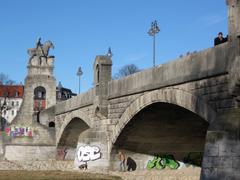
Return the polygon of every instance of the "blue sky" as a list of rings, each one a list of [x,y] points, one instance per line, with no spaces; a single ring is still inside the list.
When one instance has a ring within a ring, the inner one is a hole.
[[[55,44],[55,49],[50,51],[50,54],[55,56],[55,67],[54,72],[57,82],[60,80],[64,87],[71,88],[74,92],[78,92],[78,78],[75,73],[80,65],[82,68],[83,74],[81,78],[81,91],[86,91],[92,87],[93,79],[93,63],[96,55],[106,55],[109,45],[112,49],[113,55],[113,75],[117,72],[119,68],[127,64],[136,64],[140,69],[144,69],[152,67],[152,39],[147,33],[150,27],[152,21],[157,20],[161,31],[157,34],[156,41],[156,64],[161,64],[177,58],[180,54],[185,54],[189,51],[199,51],[213,46],[213,40],[219,31],[222,31],[225,36],[227,33],[227,7],[224,0],[173,0],[169,1],[157,0],[43,0],[39,1],[35,0],[0,0],[0,72],[7,74],[12,79],[18,82],[24,82],[27,72],[27,68],[28,58],[27,49],[34,47],[38,37],[42,37],[42,43],[50,39]]]

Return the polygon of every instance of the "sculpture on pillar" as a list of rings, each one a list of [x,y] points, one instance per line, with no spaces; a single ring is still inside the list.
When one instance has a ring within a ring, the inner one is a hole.
[[[32,65],[31,60],[36,57],[39,65],[43,64],[42,63],[42,58],[46,59],[46,61],[49,56],[50,58],[49,54],[49,50],[50,48],[54,49],[54,46],[52,42],[50,41],[46,41],[43,45],[41,42],[41,38],[39,38],[36,44],[36,47],[34,48],[28,49],[28,51],[27,51],[30,56],[29,61],[30,65],[31,63]]]

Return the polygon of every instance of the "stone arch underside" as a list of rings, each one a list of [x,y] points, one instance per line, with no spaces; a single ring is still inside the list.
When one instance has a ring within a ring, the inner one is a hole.
[[[199,98],[185,91],[178,89],[169,88],[161,90],[156,90],[151,92],[147,92],[131,103],[122,115],[117,124],[112,137],[112,142],[110,146],[111,152],[110,156],[113,169],[117,167],[115,163],[116,159],[116,153],[122,149],[126,152],[126,156],[134,157],[141,170],[145,166],[151,156],[158,154],[172,154],[178,160],[182,161],[189,155],[192,164],[201,166],[207,130],[210,123],[215,120],[216,112],[205,102]],[[193,156],[194,160],[191,159]]]
[[[195,114],[197,115],[209,123],[209,124],[215,120],[216,116],[216,112],[204,101],[199,97],[195,96],[192,94],[184,90],[172,88],[165,88],[167,89],[153,90],[155,91],[145,93],[130,104],[120,118],[114,129],[113,134],[111,140],[112,144],[114,144],[121,132],[130,120],[139,112],[146,107],[152,104],[159,102],[171,104],[176,105],[190,111]]]
[[[91,124],[89,119],[88,116],[79,110],[70,113],[66,116],[62,125],[58,133],[57,134],[57,139],[56,143],[57,147],[63,147],[76,148],[77,146],[78,139],[80,134],[91,127],[90,124]]]

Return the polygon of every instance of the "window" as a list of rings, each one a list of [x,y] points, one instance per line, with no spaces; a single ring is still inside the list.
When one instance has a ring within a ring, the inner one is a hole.
[[[38,107],[41,108],[42,106],[42,101],[40,101],[42,100],[38,101]]]
[[[98,64],[96,68],[97,74],[97,83],[99,83],[99,66]]]
[[[58,99],[61,99],[61,92],[58,92]]]
[[[5,98],[6,97],[8,96],[8,92],[4,92],[3,94]]]
[[[46,97],[46,91],[44,87],[40,86],[34,89],[34,99],[45,99]]]
[[[19,106],[19,101],[16,101],[16,106]]]
[[[49,127],[55,127],[55,123],[53,122],[49,122]]]
[[[38,98],[42,98],[42,92],[39,91],[38,94]]]
[[[12,115],[14,115],[14,110],[12,110]]]
[[[18,97],[19,96],[19,92],[16,91],[15,93],[15,97]]]
[[[6,115],[6,110],[4,110],[4,115]]]
[[[34,111],[40,111],[46,108],[46,100],[34,100]]]
[[[64,91],[64,96],[66,100],[68,96],[67,97],[67,93],[68,92]]]
[[[12,106],[14,106],[14,101],[12,101]]]
[[[35,88],[34,91],[34,107],[33,107],[35,111],[40,111],[46,108],[46,99],[45,101],[46,95],[46,91],[44,87],[40,86],[39,86]]]

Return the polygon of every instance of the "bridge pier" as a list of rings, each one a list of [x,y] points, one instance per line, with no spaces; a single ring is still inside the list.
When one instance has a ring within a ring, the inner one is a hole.
[[[91,128],[83,132],[79,137],[79,139],[78,144],[76,150],[78,154],[80,146],[82,148],[88,146],[91,148],[98,148],[99,152],[95,151],[94,153],[96,154],[100,153],[100,154],[99,158],[95,159],[91,159],[88,161],[87,162],[88,169],[93,170],[108,170],[109,168],[109,157],[108,144],[108,140],[106,132],[95,128]],[[75,166],[78,166],[78,158],[76,154],[75,161]]]
[[[240,159],[240,137],[239,133],[240,127],[240,109],[235,109],[233,110],[226,110],[222,112],[219,112],[215,122],[211,125],[207,133],[205,148],[203,161],[202,168],[201,179],[238,179],[240,175],[240,163],[239,165]]]

